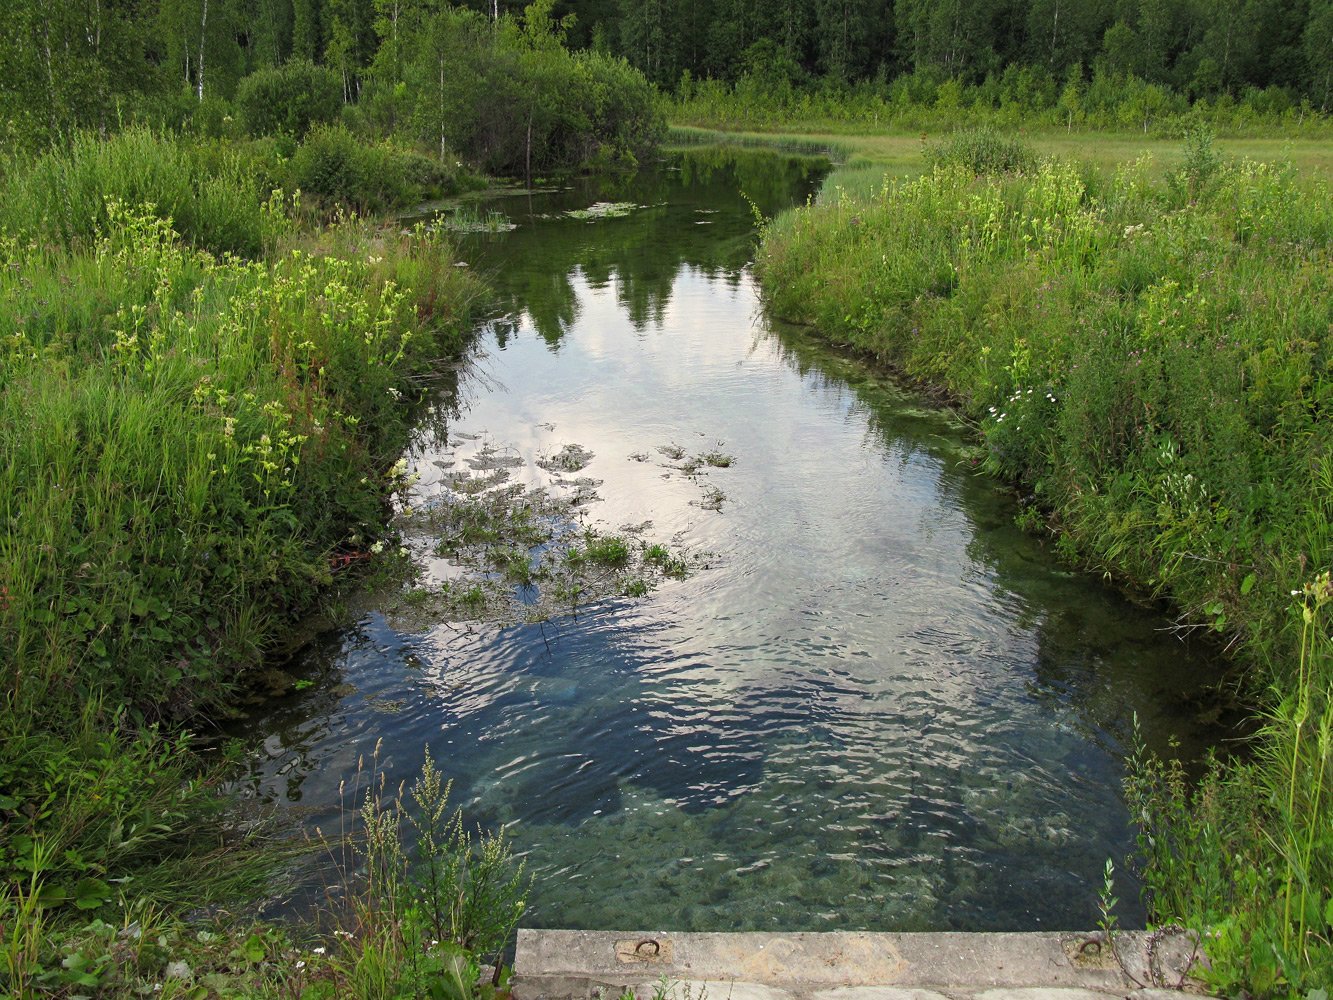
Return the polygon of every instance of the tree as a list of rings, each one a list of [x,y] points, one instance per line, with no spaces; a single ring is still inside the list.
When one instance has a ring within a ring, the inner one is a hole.
[[[320,60],[323,55],[323,42],[320,5],[318,0],[292,0],[293,19],[291,52],[294,57],[313,62]]]
[[[1066,121],[1067,130],[1071,131],[1076,121],[1081,122],[1085,115],[1083,104],[1083,81],[1081,64],[1074,64],[1069,70],[1058,100],[1058,108]]]
[[[1333,0],[1312,0],[1308,22],[1302,34],[1302,51],[1310,73],[1306,90],[1322,111],[1328,111],[1333,100]]]
[[[140,22],[142,14],[133,0],[46,0],[40,3],[14,4],[0,20],[0,53],[6,71],[0,75],[0,107],[10,130],[21,144],[42,146],[60,140],[76,128],[92,126],[104,132],[112,125],[115,102],[118,95],[152,90],[156,83],[146,51],[148,40]]]

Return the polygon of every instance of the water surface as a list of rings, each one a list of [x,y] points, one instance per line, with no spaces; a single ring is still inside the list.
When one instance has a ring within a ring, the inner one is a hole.
[[[337,829],[340,784],[378,741],[391,782],[413,776],[428,746],[471,818],[506,828],[538,877],[526,925],[596,928],[978,930],[1092,927],[1104,861],[1124,859],[1133,837],[1120,789],[1133,714],[1159,750],[1174,733],[1190,757],[1218,735],[1195,722],[1190,696],[1217,666],[1167,632],[1164,618],[1059,565],[1047,548],[1014,528],[1014,498],[974,471],[966,435],[951,416],[805,334],[764,320],[752,271],[753,215],[805,200],[823,169],[815,161],[698,150],[618,185],[498,198],[487,205],[518,225],[512,232],[470,239],[465,252],[501,293],[503,313],[486,323],[455,395],[443,393],[406,456],[421,477],[413,504],[437,502],[453,476],[497,452],[510,458],[509,481],[569,491],[536,463],[572,443],[591,451],[596,495],[581,515],[604,532],[634,528],[700,560],[702,568],[641,598],[609,599],[547,623],[508,626],[410,620],[388,602],[311,645],[296,668],[316,685],[265,708],[245,728],[256,749],[249,790],[307,823]],[[429,586],[456,572],[423,538],[406,538]],[[668,453],[724,452],[734,463],[687,476]],[[640,206],[624,217],[586,221],[561,214],[611,200]],[[1143,919],[1126,882],[1124,922]]]

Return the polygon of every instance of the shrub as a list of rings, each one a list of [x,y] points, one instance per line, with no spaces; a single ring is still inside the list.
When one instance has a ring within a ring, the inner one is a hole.
[[[315,125],[331,123],[337,119],[342,105],[342,84],[337,72],[305,61],[293,61],[276,68],[262,69],[242,79],[238,85],[235,100],[244,128],[254,136],[281,133],[302,137]]]
[[[994,175],[1032,171],[1040,158],[1028,144],[993,129],[984,127],[957,131],[946,139],[929,146],[926,152],[928,162],[933,166],[959,166],[976,175]]]
[[[340,125],[315,127],[295,151],[286,173],[288,186],[319,197],[326,202],[344,203],[364,213],[376,212],[456,192],[460,185],[460,167],[389,143],[367,144]]]

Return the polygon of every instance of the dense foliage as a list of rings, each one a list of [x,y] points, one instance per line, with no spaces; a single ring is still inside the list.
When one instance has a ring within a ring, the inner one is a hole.
[[[771,307],[950,391],[978,424],[991,470],[1022,483],[1051,519],[1056,544],[1069,558],[1174,598],[1182,628],[1206,628],[1231,637],[1263,665],[1273,686],[1255,764],[1217,770],[1196,797],[1178,772],[1144,765],[1132,793],[1147,827],[1147,882],[1159,917],[1215,931],[1209,945],[1220,984],[1261,992],[1324,984],[1333,969],[1333,700],[1333,636],[1328,613],[1333,535],[1333,194],[1325,182],[1302,181],[1278,165],[1222,163],[1204,134],[1194,135],[1181,168],[1156,185],[1141,162],[1125,165],[1112,180],[1065,161],[996,162],[994,137],[964,136],[938,149],[936,170],[859,195],[839,192],[836,175],[820,204],[778,218],[766,234],[759,267]]]
[[[676,91],[687,119],[712,126],[823,119],[915,127],[940,122],[989,121],[1145,129],[1200,104],[1217,127],[1245,127],[1257,120],[1300,123],[1333,107],[1333,0],[847,0],[798,3],[791,0],[544,0],[531,6],[517,0],[142,0],[124,4],[22,0],[0,23],[0,105],[8,143],[46,144],[83,126],[106,132],[129,119],[216,129],[232,116],[253,132],[288,131],[294,135],[348,107],[352,122],[459,154],[491,169],[528,169],[540,170],[641,151],[656,133],[659,120],[643,78]]]
[[[150,0],[130,5],[55,0],[49,3],[26,2],[0,22],[0,147],[39,148],[66,143],[82,128],[104,135],[132,121],[226,138],[277,135],[299,140],[315,127],[345,124],[362,141],[383,141],[429,150],[442,164],[461,159],[489,172],[532,174],[619,163],[632,164],[665,130],[659,100],[647,80],[623,59],[604,51],[571,52],[563,45],[570,20],[553,16],[554,0],[541,0],[496,21],[462,7],[424,0],[350,0],[326,5],[316,0]]]

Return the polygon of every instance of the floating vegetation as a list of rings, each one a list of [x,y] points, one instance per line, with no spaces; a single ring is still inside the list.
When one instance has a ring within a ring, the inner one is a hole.
[[[545,455],[539,458],[536,463],[539,467],[550,472],[560,472],[573,473],[581,471],[591,462],[594,456],[592,452],[576,444],[566,444],[555,455]]]
[[[691,566],[690,560],[661,543],[644,540],[648,523],[605,532],[578,522],[579,493],[555,495],[545,489],[529,489],[516,484],[482,493],[459,489],[398,519],[404,534],[429,545],[429,554],[446,562],[449,579],[436,582],[415,581],[389,610],[397,625],[424,629],[447,621],[482,621],[499,624],[533,623],[572,613],[595,601],[616,596],[640,597],[649,593],[664,579],[685,577]]]
[[[484,213],[469,205],[462,205],[447,213],[439,215],[436,222],[437,227],[453,233],[460,234],[503,233],[516,229],[517,225],[501,212],[489,210]]]
[[[701,509],[709,511],[720,512],[727,495],[721,490],[714,486],[709,486],[704,489],[703,496],[697,503]]]
[[[520,456],[511,452],[498,450],[492,446],[487,445],[465,461],[470,469],[481,472],[491,472],[503,469],[513,469],[523,466],[524,462]]]
[[[669,461],[661,467],[684,475],[692,480],[699,481],[707,474],[707,469],[722,469],[731,467],[736,459],[722,449],[720,440],[712,450],[697,454],[688,454],[685,448],[674,442],[657,446],[657,452]],[[702,499],[691,502],[704,510],[720,512],[727,495],[716,486],[704,485]],[[635,454],[629,457],[637,461],[646,461],[647,455]],[[671,473],[664,473],[664,478],[669,478]]]
[[[565,213],[565,217],[577,220],[590,221],[625,217],[640,209],[647,208],[651,206],[625,202],[596,202],[588,208],[571,210]]]

